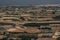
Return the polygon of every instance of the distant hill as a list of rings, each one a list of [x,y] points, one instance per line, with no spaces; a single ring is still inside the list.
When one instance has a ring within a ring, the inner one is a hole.
[[[43,4],[60,4],[60,0],[0,0],[0,5],[32,5]]]

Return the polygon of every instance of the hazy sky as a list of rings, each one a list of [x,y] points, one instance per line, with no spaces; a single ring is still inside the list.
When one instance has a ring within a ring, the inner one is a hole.
[[[29,5],[40,4],[60,4],[60,0],[0,0],[0,5]]]

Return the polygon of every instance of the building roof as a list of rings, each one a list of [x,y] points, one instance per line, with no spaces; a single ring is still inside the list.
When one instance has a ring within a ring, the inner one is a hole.
[[[24,31],[19,29],[13,28],[6,30],[9,32],[24,32]]]

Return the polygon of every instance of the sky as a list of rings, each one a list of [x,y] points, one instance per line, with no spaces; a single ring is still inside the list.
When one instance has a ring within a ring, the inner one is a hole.
[[[0,0],[0,5],[36,5],[39,4],[37,5],[42,4],[60,4],[60,0]]]

